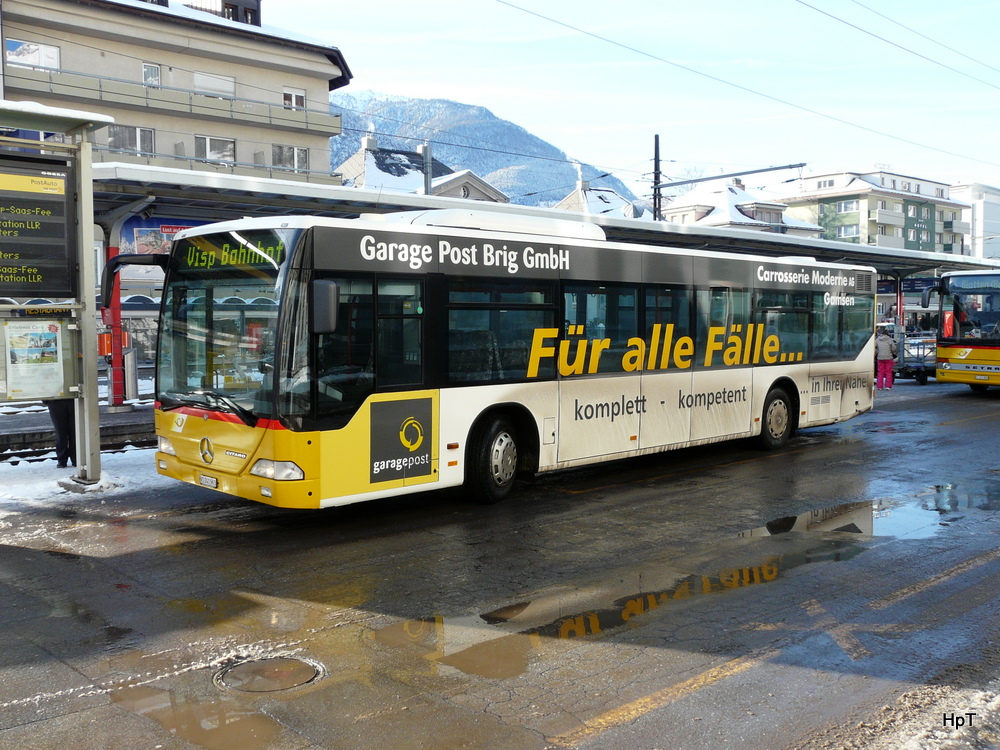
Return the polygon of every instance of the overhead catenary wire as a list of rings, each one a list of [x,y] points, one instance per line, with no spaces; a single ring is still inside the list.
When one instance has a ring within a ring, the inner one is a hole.
[[[796,103],[792,101],[745,86],[668,59],[633,46],[523,7],[507,0],[495,0],[495,2],[570,30],[579,33],[650,59],[739,90],[830,121],[899,142],[938,153],[990,166],[1000,167],[1000,163],[951,151],[892,134],[887,132]]]
[[[794,0],[800,4],[814,11],[865,34],[931,63],[937,65],[955,73],[993,88],[1000,90],[1000,85],[996,85],[929,57],[923,54],[888,39],[826,11],[812,5],[804,0]]]
[[[945,44],[906,25],[856,0],[850,0],[855,4],[884,19],[918,36],[951,52],[996,72],[1000,73],[1000,69]]]

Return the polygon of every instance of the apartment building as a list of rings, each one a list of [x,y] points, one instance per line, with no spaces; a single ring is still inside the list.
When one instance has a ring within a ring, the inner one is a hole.
[[[968,204],[969,208],[963,210],[963,220],[971,226],[971,254],[975,257],[994,259],[1000,258],[1000,188],[975,182],[965,184],[955,185],[951,187],[951,196]]]
[[[338,49],[262,24],[261,0],[212,1],[140,0],[6,0],[0,9],[0,22],[4,39],[3,98],[105,114],[115,117],[115,124],[95,134],[94,162],[138,163],[153,166],[340,185],[339,177],[330,174],[329,138],[341,132],[340,116],[330,113],[328,93],[350,82],[351,72]]]
[[[885,171],[865,172],[842,172],[808,176],[783,185],[780,201],[788,206],[787,215],[823,227],[823,238],[891,248],[969,255],[972,249],[968,239],[970,225],[963,217],[963,211],[969,208],[969,204],[952,196],[949,184]]]

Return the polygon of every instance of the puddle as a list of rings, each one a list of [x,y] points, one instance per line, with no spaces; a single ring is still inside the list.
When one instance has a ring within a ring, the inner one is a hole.
[[[762,527],[741,533],[743,537],[766,536],[792,532],[843,532],[857,534],[861,537],[893,537],[907,539],[927,538],[942,532],[953,525],[970,522],[986,513],[1000,511],[1000,485],[995,487],[982,482],[973,481],[965,484],[946,484],[936,485],[910,496],[888,496],[857,503],[838,505],[808,512],[800,515],[774,519]]]
[[[445,665],[469,674],[495,679],[517,676],[527,670],[533,650],[540,648],[543,639],[597,638],[620,627],[641,628],[647,621],[642,616],[698,597],[713,596],[770,583],[796,567],[816,563],[848,560],[868,549],[870,540],[880,537],[923,538],[986,513],[1000,510],[1000,481],[996,489],[977,482],[965,486],[940,484],[910,497],[890,497],[831,506],[771,520],[760,527],[740,532],[732,545],[718,544],[711,557],[657,562],[609,572],[606,581],[587,587],[553,587],[553,591],[525,601],[512,603],[477,616],[441,617],[404,621],[370,632],[373,642],[427,660],[433,670]],[[769,543],[764,537],[782,537]]]
[[[935,485],[909,498],[885,497],[873,500],[874,527],[876,535],[912,539],[928,538],[945,531],[952,526],[970,523],[986,514],[1000,511],[1000,487],[974,481],[965,483]]]
[[[463,618],[436,618],[404,621],[373,631],[370,635],[375,642],[425,659],[435,668],[442,665],[472,675],[492,679],[500,679],[518,676],[527,670],[530,651],[537,646],[537,640],[529,635],[511,634],[489,628],[479,617],[471,616]]]
[[[399,622],[369,633],[375,643],[427,660],[433,672],[444,665],[472,675],[494,679],[513,677],[526,672],[533,651],[541,647],[543,639],[599,638],[607,632],[624,627],[638,628],[646,624],[643,615],[698,597],[722,594],[775,581],[784,572],[804,564],[847,559],[866,549],[853,538],[816,538],[794,543],[779,554],[769,554],[737,546],[720,553],[715,562],[694,564],[705,572],[696,573],[680,570],[677,563],[652,563],[615,572],[608,581],[588,587],[557,587],[556,591],[481,614],[458,617],[437,617]],[[870,537],[872,514],[870,502],[845,506],[850,512],[809,514],[818,518],[808,522],[815,528],[857,528],[860,535]],[[746,564],[731,567],[717,561],[735,556],[746,560]],[[795,526],[795,519],[781,523]]]
[[[171,691],[142,686],[123,689],[112,696],[112,702],[132,712],[152,719],[174,736],[209,750],[253,750],[270,746],[282,728],[276,721],[258,712],[240,708],[235,703],[222,699],[202,701],[193,701],[184,698]]]

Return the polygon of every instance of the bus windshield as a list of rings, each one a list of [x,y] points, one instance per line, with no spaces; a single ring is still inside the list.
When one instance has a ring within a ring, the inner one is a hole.
[[[992,275],[963,275],[949,277],[947,293],[942,297],[942,308],[943,316],[941,329],[943,338],[960,340],[979,339],[1000,340],[1000,276]]]
[[[180,240],[173,247],[171,269],[165,284],[162,322],[157,355],[157,398],[164,410],[186,405],[231,413],[250,425],[259,418],[271,416],[270,384],[273,377],[277,319],[286,261],[300,230],[267,229],[204,235]]]

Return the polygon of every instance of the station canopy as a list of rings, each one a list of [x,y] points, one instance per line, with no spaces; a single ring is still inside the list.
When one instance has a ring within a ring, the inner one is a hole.
[[[339,218],[355,218],[361,214],[436,209],[453,209],[586,222],[601,226],[609,240],[725,252],[751,253],[769,257],[808,256],[820,261],[849,263],[874,267],[880,274],[901,278],[933,271],[1000,269],[1000,261],[951,254],[900,249],[729,228],[725,229],[587,214],[419,194],[376,191],[287,180],[120,163],[94,163],[94,213],[99,224],[133,206],[141,206],[146,215],[172,220],[217,221],[251,217],[312,215]]]

